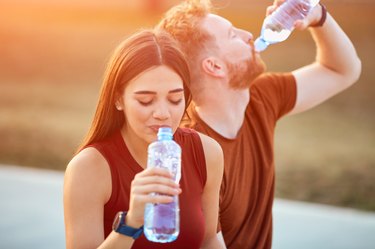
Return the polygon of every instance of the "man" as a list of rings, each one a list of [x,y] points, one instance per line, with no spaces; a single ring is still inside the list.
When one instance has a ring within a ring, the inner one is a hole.
[[[272,236],[272,210],[275,179],[273,138],[276,122],[283,116],[302,112],[315,106],[350,86],[358,79],[361,69],[361,63],[351,42],[331,16],[326,12],[324,6],[318,4],[304,20],[295,22],[296,29],[303,30],[308,28],[317,46],[316,62],[289,73],[280,74],[264,73],[265,67],[258,53],[254,52],[252,34],[244,30],[234,27],[227,19],[211,13],[212,7],[210,1],[184,1],[184,2],[172,8],[161,21],[157,27],[167,30],[179,41],[188,58],[190,65],[192,82],[190,87],[192,92],[193,102],[188,111],[191,121],[190,126],[216,139],[223,148],[225,164],[224,176],[221,188],[219,220],[225,243],[229,249],[271,248]],[[277,0],[267,9],[268,15],[284,1]]]

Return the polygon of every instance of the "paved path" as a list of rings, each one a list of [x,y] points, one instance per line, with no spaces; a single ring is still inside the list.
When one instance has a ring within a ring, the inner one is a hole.
[[[19,249],[23,248],[34,249],[65,249],[62,198],[63,172],[58,172],[1,165],[0,170],[0,249]],[[360,212],[355,210],[336,208],[328,206],[281,200],[277,199],[274,206],[274,249],[375,249],[375,213]]]

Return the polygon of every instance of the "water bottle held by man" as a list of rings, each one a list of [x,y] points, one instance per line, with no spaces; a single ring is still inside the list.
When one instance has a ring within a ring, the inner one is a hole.
[[[144,225],[144,233],[147,239],[154,242],[166,243],[174,241],[177,237],[179,233],[179,229],[180,221],[178,196],[173,196],[173,202],[162,204],[147,203],[145,208]],[[158,167],[167,169],[172,175],[176,183],[180,182],[181,174],[181,148],[173,139],[172,129],[168,127],[161,127],[158,132],[156,141],[150,144],[148,148],[148,158],[147,167]]]
[[[260,36],[256,40],[254,44],[255,50],[259,52],[263,51],[271,44],[281,42],[287,39],[293,30],[295,21],[303,19],[309,14],[310,10],[318,4],[320,0],[287,0],[277,8],[273,13],[266,17],[263,23]]]

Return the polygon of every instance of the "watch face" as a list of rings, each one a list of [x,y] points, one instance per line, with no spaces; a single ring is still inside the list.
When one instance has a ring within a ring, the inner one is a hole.
[[[117,230],[117,229],[119,226],[121,222],[122,216],[122,212],[118,212],[115,217],[112,227],[113,230]]]

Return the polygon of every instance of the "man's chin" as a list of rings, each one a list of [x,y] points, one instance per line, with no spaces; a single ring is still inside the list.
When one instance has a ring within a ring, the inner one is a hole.
[[[259,55],[260,54],[257,54],[253,56],[254,60],[249,60],[245,62],[246,64],[246,69],[242,67],[242,71],[240,65],[238,64],[228,64],[228,67],[231,73],[230,80],[230,84],[233,89],[237,89],[239,90],[244,89],[248,89],[252,84],[252,82],[266,70],[266,66],[264,62]]]

